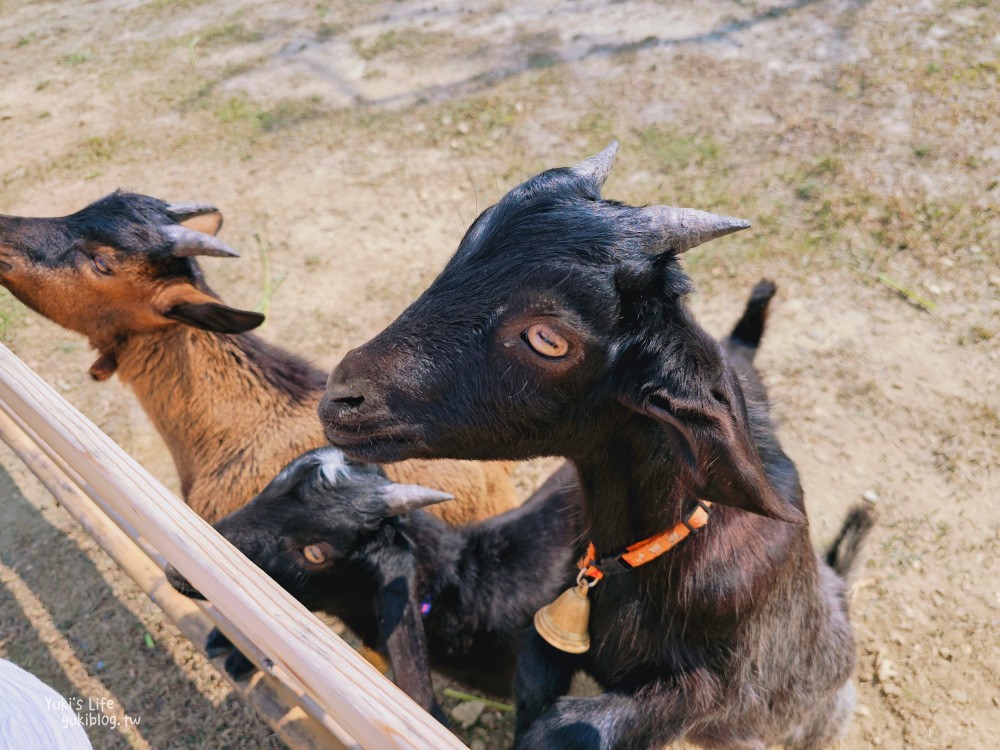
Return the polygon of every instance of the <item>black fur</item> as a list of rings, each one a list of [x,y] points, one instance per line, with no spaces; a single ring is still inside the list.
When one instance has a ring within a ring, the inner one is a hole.
[[[348,354],[332,375],[320,411],[329,439],[357,459],[386,461],[410,458],[520,459],[540,455],[565,455],[579,469],[588,535],[603,556],[677,524],[699,496],[717,503],[709,527],[648,565],[601,582],[591,592],[590,651],[576,658],[558,652],[530,631],[518,663],[518,748],[653,748],[683,737],[708,746],[758,748],[783,742],[789,750],[811,750],[831,743],[850,714],[854,650],[842,580],[818,558],[809,541],[802,493],[795,466],[781,449],[769,416],[765,391],[752,363],[772,290],[760,286],[735,334],[721,346],[697,324],[684,302],[691,286],[671,248],[650,257],[645,248],[661,246],[643,209],[599,199],[599,186],[571,170],[557,168],[519,185],[478,219],[441,275],[397,320],[371,341]],[[532,350],[528,334],[533,325],[544,325],[569,342],[569,353],[556,360]],[[575,669],[585,669],[607,690],[595,698],[564,697]]]
[[[79,263],[79,251],[88,247],[109,246],[123,253],[166,261],[181,275],[187,274],[190,263],[187,258],[171,258],[172,241],[162,229],[175,223],[167,211],[168,203],[145,195],[116,191],[69,216],[51,219],[0,217],[0,241],[12,247],[34,264],[56,268]]]
[[[253,501],[216,524],[217,530],[308,608],[338,616],[370,647],[388,652],[398,684],[428,708],[426,653],[433,668],[473,687],[497,695],[510,695],[517,643],[536,610],[558,595],[580,549],[579,495],[570,466],[555,474],[524,506],[481,523],[454,529],[422,509],[393,517],[383,497],[392,485],[377,466],[364,464],[342,465],[341,452],[331,448],[315,450],[294,461]],[[333,562],[321,571],[308,566],[300,551],[304,546],[322,542],[331,546]],[[167,577],[182,594],[198,595],[172,567]],[[430,610],[415,623],[406,619],[407,607],[418,612],[423,604]],[[226,668],[245,669],[248,662],[231,657]]]

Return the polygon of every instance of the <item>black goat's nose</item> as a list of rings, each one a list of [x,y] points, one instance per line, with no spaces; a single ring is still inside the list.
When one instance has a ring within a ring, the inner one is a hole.
[[[327,388],[325,400],[356,408],[364,402],[364,395],[357,390],[346,384],[340,383],[330,383]]]

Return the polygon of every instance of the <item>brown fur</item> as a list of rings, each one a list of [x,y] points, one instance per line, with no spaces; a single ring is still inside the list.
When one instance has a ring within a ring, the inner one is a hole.
[[[85,335],[99,355],[89,371],[96,380],[106,380],[116,371],[133,389],[170,450],[181,479],[183,496],[191,507],[210,522],[222,518],[259,493],[278,472],[301,453],[326,444],[316,411],[326,375],[293,355],[243,332],[260,324],[263,316],[223,306],[205,284],[195,260],[175,252],[168,230],[178,221],[191,229],[213,234],[221,228],[222,216],[215,209],[186,218],[177,217],[169,204],[143,196],[115,192],[74,215],[57,219],[29,219],[0,216],[0,282],[30,308],[66,328]],[[513,464],[448,461],[416,461],[385,467],[391,478],[451,492],[457,499],[433,511],[451,523],[485,519],[517,505],[509,474]]]
[[[183,496],[194,511],[210,522],[215,522],[256,496],[280,470],[300,454],[327,443],[315,411],[323,391],[323,382],[278,388],[270,382],[281,369],[275,356],[282,354],[249,335],[230,336],[203,331],[187,326],[175,325],[161,332],[131,336],[115,352],[118,376],[132,388],[170,450],[181,479]],[[387,472],[394,481],[419,484],[453,493],[457,500],[433,508],[449,524],[485,519],[517,505],[509,475],[513,464],[418,460],[385,466]]]

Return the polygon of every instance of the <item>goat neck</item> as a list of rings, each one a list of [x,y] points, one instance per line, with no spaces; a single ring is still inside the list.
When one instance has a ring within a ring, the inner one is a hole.
[[[184,495],[198,514],[213,522],[248,501],[273,475],[271,456],[281,454],[296,455],[324,443],[321,428],[313,417],[323,386],[322,375],[297,358],[269,346],[254,336],[217,334],[183,325],[157,332],[132,336],[121,344],[115,352],[119,377],[133,388],[143,408],[169,448],[178,470]],[[269,457],[263,462],[254,459],[258,456]]]

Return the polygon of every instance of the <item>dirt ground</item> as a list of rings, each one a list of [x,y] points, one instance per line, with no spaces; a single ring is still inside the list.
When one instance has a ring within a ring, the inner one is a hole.
[[[764,274],[781,288],[759,361],[775,401],[783,443],[800,468],[816,543],[829,541],[849,505],[865,498],[882,513],[866,569],[851,598],[858,643],[859,707],[842,748],[993,748],[1000,728],[1000,179],[1000,3],[983,0],[592,2],[588,0],[509,0],[503,3],[183,0],[0,1],[0,212],[29,215],[65,215],[119,186],[169,199],[212,200],[227,214],[223,239],[245,251],[241,260],[206,260],[206,274],[231,305],[268,308],[266,336],[327,366],[386,324],[433,279],[473,218],[505,190],[542,168],[573,163],[618,137],[623,149],[604,195],[635,203],[671,202],[751,218],[755,228],[688,253],[686,265],[699,287],[691,302],[710,330],[722,333],[735,318],[751,285]],[[74,524],[9,451],[0,445],[0,654],[33,671],[66,696],[104,696],[142,723],[132,731],[90,730],[96,748],[270,748],[276,741],[206,662]],[[82,339],[37,319],[0,288],[0,338],[175,491],[178,485],[168,454],[132,396],[119,383],[96,384],[86,375],[93,356]],[[479,747],[506,747],[510,719],[490,711],[463,737]],[[521,472],[526,493],[549,463]]]

